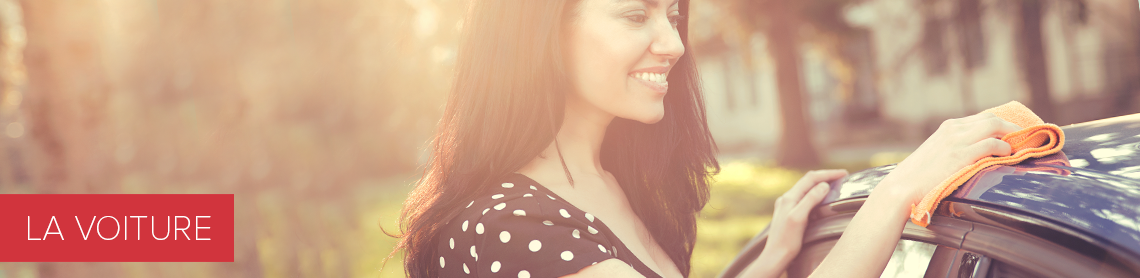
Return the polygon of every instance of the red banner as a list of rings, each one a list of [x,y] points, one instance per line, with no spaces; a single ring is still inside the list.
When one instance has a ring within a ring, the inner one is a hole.
[[[234,258],[234,194],[0,194],[0,262],[232,262]]]

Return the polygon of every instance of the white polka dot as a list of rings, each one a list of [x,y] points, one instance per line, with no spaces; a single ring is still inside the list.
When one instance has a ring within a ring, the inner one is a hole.
[[[537,189],[536,187],[532,185],[531,187],[530,185],[530,189],[534,190],[538,190]]]
[[[580,238],[580,231],[578,229],[574,229],[572,232],[572,236],[577,239]]]
[[[590,232],[592,234],[597,234],[598,232],[598,230],[597,230],[591,226],[588,226],[588,232]]]
[[[552,200],[557,200],[555,198],[549,195],[546,196]]]
[[[484,226],[480,223],[477,223],[475,229],[477,234],[483,234],[484,230]]]
[[[501,242],[506,243],[510,241],[511,236],[509,232],[507,231],[502,231],[499,236],[501,241]]]
[[[465,263],[463,265],[463,269],[465,273],[466,274],[470,274],[469,268],[467,267]]]
[[[490,269],[492,273],[496,273],[500,270],[501,266],[500,262],[498,261],[494,261],[491,265]]]
[[[454,242],[454,238],[450,238],[449,241],[450,249],[454,249],[455,244]]]
[[[440,257],[440,267],[443,268],[445,267],[445,261],[444,257]]]
[[[490,208],[486,208],[482,213],[484,216],[490,209]]]
[[[512,183],[503,183],[502,186],[504,188],[513,188],[514,186],[514,184]]]
[[[574,256],[572,252],[570,251],[563,251],[561,254],[561,258],[565,261],[570,261],[572,260]]]
[[[544,220],[543,223],[545,225],[549,226],[553,226],[553,225],[552,221],[548,220]]]
[[[560,209],[559,211],[560,215],[561,215],[565,218],[569,218],[572,216],[564,209]]]
[[[591,222],[595,221],[594,220],[594,216],[589,213],[585,213],[585,217]]]
[[[612,251],[614,256],[617,256],[618,250],[616,247],[617,246],[612,246]]]
[[[542,246],[541,242],[538,240],[532,240],[529,244],[529,250],[533,252],[536,252],[540,250]]]
[[[496,210],[501,210],[506,207],[505,203],[500,203],[492,207]]]
[[[529,278],[531,277],[529,272],[525,270],[519,271],[518,278]]]
[[[476,248],[475,246],[471,246],[470,250],[470,254],[473,258],[477,258],[478,256],[477,251],[476,253]]]
[[[467,206],[467,208],[471,207],[473,205],[474,201],[471,201]]]
[[[527,193],[522,196],[524,197],[530,197],[534,196],[530,193]]]
[[[462,231],[466,231],[468,226],[468,222],[469,221],[465,220],[462,225]]]
[[[518,216],[526,216],[526,212],[523,210],[514,210],[513,213],[513,215]]]
[[[494,194],[496,195],[492,195],[492,199],[499,199],[505,196],[503,195],[505,194]]]
[[[607,253],[608,252],[606,248],[603,245],[599,244],[598,246],[600,251],[604,253]]]

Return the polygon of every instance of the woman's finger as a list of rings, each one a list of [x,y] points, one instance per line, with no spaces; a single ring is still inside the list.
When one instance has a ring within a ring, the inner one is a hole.
[[[1010,145],[1006,142],[996,138],[986,138],[967,147],[962,153],[971,161],[968,163],[973,163],[982,158],[992,156],[1007,156],[1011,155],[1012,149]]]
[[[775,200],[773,215],[773,222],[781,221],[792,208],[795,204],[795,201],[790,200],[782,195]]]
[[[789,222],[800,224],[806,224],[809,215],[812,210],[827,194],[830,188],[828,184],[824,182],[821,182],[806,193],[804,197],[790,210],[786,216]]]
[[[994,117],[983,120],[973,122],[968,124],[968,128],[972,128],[972,136],[968,138],[970,141],[979,140],[986,138],[1001,138],[1007,134],[1021,130],[1022,127],[997,117]]]
[[[972,123],[977,121],[986,120],[992,118],[999,118],[991,112],[984,112],[956,119],[952,119],[949,121],[956,121],[959,123],[967,124]]]
[[[830,169],[828,170],[820,170],[810,171],[803,176],[796,184],[783,195],[783,198],[787,199],[793,203],[799,203],[806,193],[815,185],[821,182],[825,182],[835,180],[844,177],[849,173],[844,169]]]

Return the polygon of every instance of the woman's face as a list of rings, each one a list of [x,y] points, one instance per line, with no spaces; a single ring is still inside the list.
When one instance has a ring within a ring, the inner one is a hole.
[[[575,89],[574,95],[567,99],[568,109],[596,109],[614,116],[650,124],[658,122],[664,115],[663,99],[668,89],[666,77],[685,50],[677,29],[677,24],[681,19],[677,0],[582,0],[578,8],[578,16],[567,25],[567,53],[570,78]]]

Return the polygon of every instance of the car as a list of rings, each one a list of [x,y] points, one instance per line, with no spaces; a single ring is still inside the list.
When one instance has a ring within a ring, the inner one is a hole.
[[[1062,151],[1049,156],[1027,160],[1015,165],[992,167],[974,176],[939,204],[928,227],[922,227],[908,221],[882,277],[1140,277],[1140,113],[1061,127],[1066,138]],[[791,262],[786,271],[787,278],[807,277],[828,253],[872,190],[896,165],[887,165],[856,172],[832,183],[831,191],[810,216],[800,254]],[[767,241],[766,229],[751,239],[719,277],[735,277],[759,256]]]

